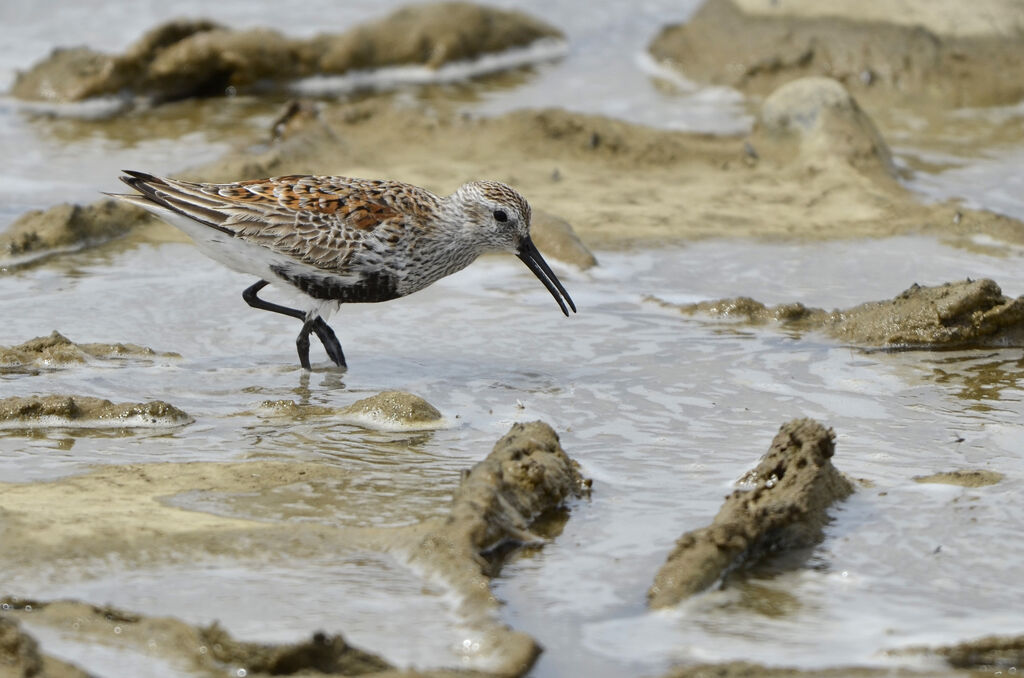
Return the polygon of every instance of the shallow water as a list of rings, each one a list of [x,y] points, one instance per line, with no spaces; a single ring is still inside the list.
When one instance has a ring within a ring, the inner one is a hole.
[[[490,258],[404,301],[344,308],[334,321],[352,366],[346,374],[320,370],[308,376],[294,366],[293,322],[247,309],[238,297],[247,279],[215,266],[186,244],[146,245],[97,257],[83,253],[7,277],[0,304],[17,319],[4,344],[57,326],[72,339],[129,341],[182,353],[182,359],[90,365],[35,376],[3,375],[5,395],[64,392],[120,399],[165,398],[197,418],[190,427],[117,436],[62,432],[0,435],[0,477],[20,482],[84,472],[91,464],[312,458],[350,471],[352,482],[323,503],[323,489],[288,488],[285,496],[212,496],[198,491],[172,498],[174,504],[227,515],[385,527],[443,514],[460,470],[480,459],[511,422],[544,419],[561,432],[563,445],[594,481],[593,499],[576,503],[562,535],[539,551],[508,563],[496,587],[511,625],[535,635],[547,648],[534,675],[567,675],[582,666],[599,676],[650,673],[678,660],[749,658],[766,662],[816,665],[886,661],[879,650],[1024,628],[1024,611],[1002,604],[1024,594],[1013,553],[1022,500],[1013,488],[1024,473],[1019,450],[1024,391],[1018,349],[957,352],[864,352],[812,335],[794,337],[770,327],[750,329],[684,316],[644,299],[650,294],[678,302],[741,293],[760,280],[759,298],[771,303],[796,299],[832,308],[895,295],[905,286],[908,258],[920,283],[991,275],[1011,294],[1024,293],[1024,274],[1014,260],[955,251],[925,238],[787,246],[713,241],[661,252],[598,253],[603,266],[590,274],[558,269],[582,312],[566,321],[526,269],[512,258]],[[37,597],[72,597],[206,623],[218,618],[238,638],[293,641],[315,628],[336,628],[366,647],[421,666],[456,661],[445,598],[437,592],[422,597],[414,576],[366,580],[365,556],[355,552],[326,562],[254,560],[114,573],[14,573],[7,590]],[[836,429],[840,470],[871,483],[841,507],[810,568],[699,597],[670,613],[644,611],[644,592],[677,535],[706,523],[738,477],[763,453],[782,420],[811,415]],[[314,420],[282,426],[257,407],[263,399],[287,398],[338,407],[388,387],[424,395],[454,424],[450,429],[418,434],[385,434]],[[1009,477],[997,486],[975,489],[917,484],[912,476],[963,467],[996,469]],[[230,579],[233,595],[266,603],[239,607],[212,593]],[[396,653],[386,639],[397,627],[411,643]],[[848,285],[853,252],[862,283]],[[89,307],[90,314],[66,314],[65,309]],[[782,651],[798,637],[808,646]],[[380,492],[393,497],[381,512]]]
[[[1020,483],[1024,475],[1024,374],[1020,349],[943,352],[865,352],[824,338],[682,316],[647,299],[650,294],[675,303],[747,294],[767,303],[797,301],[830,309],[893,296],[910,285],[992,276],[1008,295],[1024,294],[1024,271],[1015,248],[1000,257],[948,247],[930,239],[910,238],[777,246],[729,240],[656,251],[598,252],[601,267],[587,274],[555,266],[582,312],[564,320],[541,285],[513,258],[488,258],[408,299],[343,309],[333,321],[352,367],[344,375],[330,369],[314,341],[312,376],[296,368],[293,320],[247,309],[239,294],[252,281],[221,268],[184,243],[130,246],[126,241],[2,276],[0,344],[15,344],[57,329],[75,341],[133,342],[184,357],[104,362],[28,375],[0,372],[0,396],[67,392],[123,400],[164,399],[196,417],[189,427],[126,431],[0,432],[0,480],[42,481],[85,472],[94,464],[303,459],[338,466],[352,479],[345,487],[293,486],[265,496],[189,492],[166,499],[171,504],[224,515],[395,528],[443,514],[461,471],[484,456],[513,421],[547,420],[594,483],[593,498],[574,503],[562,534],[542,548],[512,557],[496,585],[506,622],[535,636],[547,648],[531,676],[651,674],[677,661],[739,659],[808,666],[915,661],[882,656],[883,649],[1024,631]],[[217,619],[244,640],[294,640],[322,628],[405,665],[456,665],[469,630],[453,628],[449,597],[385,557],[352,550],[329,560],[273,558],[266,555],[128,570],[108,562],[91,571],[8,572],[4,592],[49,599],[67,597],[205,624]],[[643,595],[677,535],[708,523],[739,476],[766,450],[779,423],[798,416],[813,416],[837,430],[837,467],[865,484],[841,507],[808,569],[760,576],[733,590],[708,592],[668,612],[646,612]],[[73,121],[0,102],[0,137],[8,164],[0,174],[0,228],[25,210],[114,189],[122,165],[165,172],[204,162],[266,127],[277,105],[242,98],[175,104],[114,121]],[[680,79],[652,80],[641,50],[662,22],[685,18],[695,3],[657,1],[632,10],[612,1],[582,13],[577,3],[513,3],[567,30],[571,48],[565,59],[533,67],[512,87],[481,83],[468,105],[489,113],[519,106],[561,105],[669,127],[733,131],[751,122],[735,93],[688,88]],[[69,3],[44,18],[10,2],[0,7],[0,83],[56,45],[83,43],[116,51],[162,18],[203,13],[242,27],[266,22],[241,4],[136,2],[129,13],[110,3]],[[944,162],[942,171],[917,173],[910,185],[932,197],[957,196],[1024,218],[1017,176],[1021,148],[1005,141],[981,150],[930,140],[913,122],[894,120],[901,154]],[[258,405],[277,398],[339,407],[390,387],[415,392],[439,408],[451,426],[425,433],[379,433],[314,418],[285,425]],[[147,675],[180,675],[175,668],[105,646],[84,646],[38,626],[44,648],[105,676],[128,657]],[[915,483],[912,476],[959,468],[988,468],[1008,476],[997,485],[975,489]],[[304,35],[326,27],[318,18],[336,3],[308,2],[274,22],[289,34]],[[385,12],[392,3],[345,6],[342,25]],[[984,129],[1019,123],[1010,109],[1002,120],[974,119]]]

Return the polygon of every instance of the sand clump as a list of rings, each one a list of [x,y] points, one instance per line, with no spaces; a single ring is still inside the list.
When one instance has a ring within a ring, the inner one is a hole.
[[[308,40],[291,39],[271,29],[233,30],[206,20],[178,20],[154,28],[121,55],[104,54],[84,47],[58,50],[17,77],[11,91],[14,96],[26,100],[66,102],[127,93],[159,101],[216,95],[263,88],[315,75],[338,75],[354,71],[405,65],[422,65],[430,68],[527,45],[543,39],[563,39],[559,30],[523,13],[460,2],[438,2],[402,8],[381,19],[335,34],[323,34]]]
[[[1015,299],[1004,296],[996,283],[987,279],[962,281],[927,287],[915,284],[891,300],[868,302],[848,309],[827,311],[797,303],[782,304],[770,307],[747,297],[717,300],[676,306],[655,300],[664,305],[677,308],[686,315],[702,314],[753,324],[774,322],[787,329],[802,331],[821,331],[839,340],[864,347],[901,348],[955,348],[1024,346],[1024,296]]]
[[[792,79],[814,76],[832,77],[875,107],[897,103],[906,106],[939,105],[946,108],[1013,104],[1024,96],[1023,11],[1019,4],[1003,0],[986,0],[968,5],[951,0],[888,3],[873,1],[855,3],[777,2],[770,0],[707,0],[688,22],[665,27],[648,46],[651,54],[696,81],[734,87],[748,94],[765,95]]]
[[[671,606],[709,587],[738,565],[748,565],[770,552],[803,548],[818,543],[823,537],[823,528],[829,521],[827,509],[853,492],[853,485],[830,463],[834,452],[834,433],[811,419],[790,421],[781,427],[768,452],[744,480],[755,485],[752,490],[739,489],[728,496],[718,514],[709,526],[687,533],[680,537],[648,592],[648,604],[654,608]]]

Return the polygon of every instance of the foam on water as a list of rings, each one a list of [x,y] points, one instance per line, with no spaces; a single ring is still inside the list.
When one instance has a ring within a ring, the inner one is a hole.
[[[71,419],[66,417],[52,416],[35,417],[26,419],[6,420],[0,420],[0,430],[80,429],[161,429],[185,426],[193,422],[191,418],[183,420],[170,417],[157,417],[142,414],[113,418],[91,418]]]

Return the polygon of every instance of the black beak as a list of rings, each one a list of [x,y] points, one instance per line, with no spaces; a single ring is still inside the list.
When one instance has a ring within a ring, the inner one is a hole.
[[[520,245],[517,255],[545,286],[552,295],[565,315],[570,315],[566,307],[566,301],[573,312],[576,312],[576,307],[563,286],[543,258],[530,238],[526,236]]]

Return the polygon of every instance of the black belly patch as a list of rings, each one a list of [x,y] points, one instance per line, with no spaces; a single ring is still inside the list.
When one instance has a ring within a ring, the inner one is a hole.
[[[381,272],[365,274],[358,283],[349,283],[336,278],[291,272],[280,266],[271,266],[272,271],[304,293],[315,299],[337,301],[344,303],[370,303],[386,301],[402,296],[397,292],[397,280],[394,276]]]

